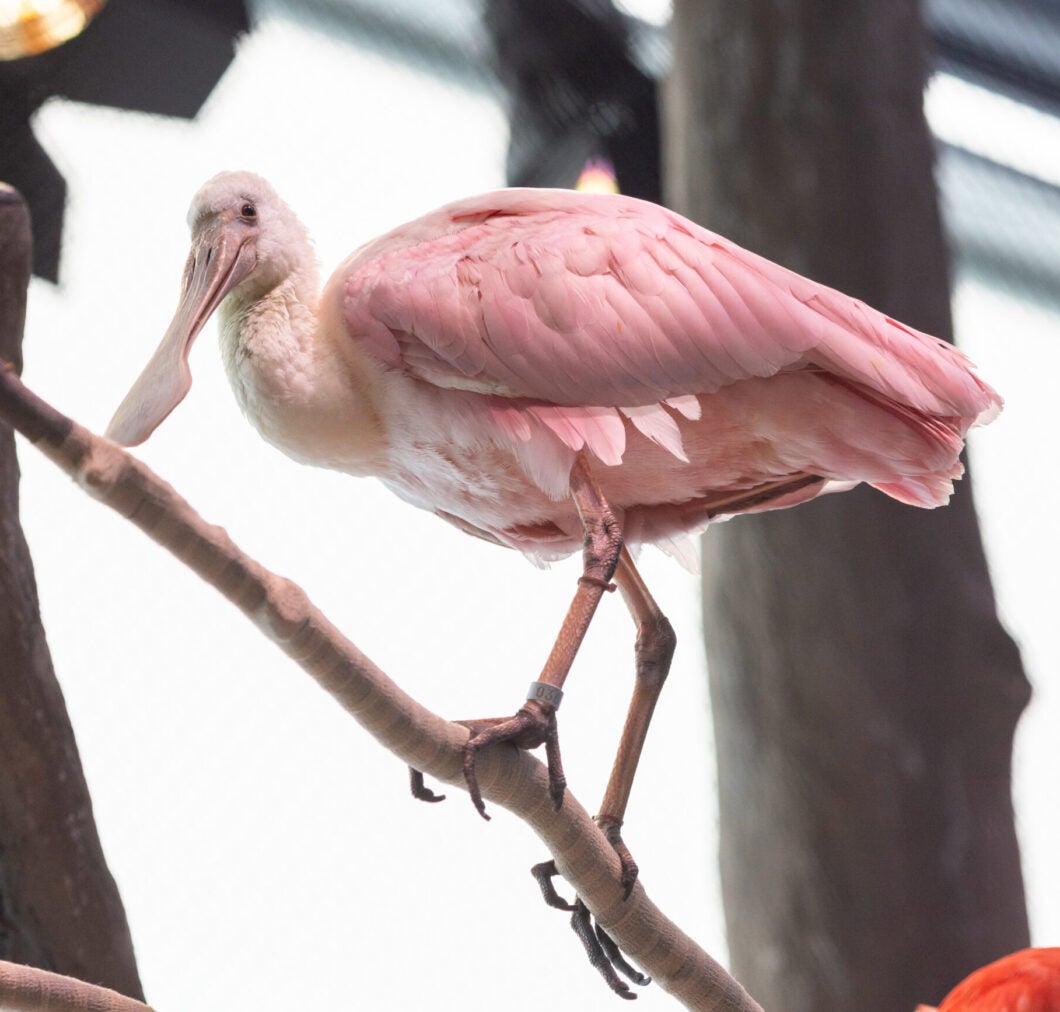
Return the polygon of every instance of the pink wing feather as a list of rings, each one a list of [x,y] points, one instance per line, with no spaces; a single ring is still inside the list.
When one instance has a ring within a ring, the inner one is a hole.
[[[805,366],[818,367],[901,404],[934,415],[989,421],[1001,402],[953,346],[902,325],[862,303],[780,267],[658,206],[627,197],[560,190],[512,189],[453,203],[364,247],[345,264],[347,323],[379,358],[438,386],[574,406],[636,407],[713,391],[735,382]]]
[[[818,495],[826,483],[799,484],[807,476],[836,482],[867,481],[898,500],[926,507],[945,503],[962,468],[958,457],[969,426],[992,419],[1002,403],[955,347],[896,322],[862,303],[784,269],[656,205],[626,197],[558,190],[512,189],[459,201],[383,236],[356,252],[338,271],[346,326],[362,350],[407,376],[465,397],[453,410],[483,420],[482,439],[499,432],[537,486],[553,499],[565,498],[572,454],[585,446],[606,466],[629,462],[628,426],[688,467],[663,479],[659,463],[639,453],[635,487],[611,489],[636,529],[638,496],[659,494],[674,507],[650,506],[641,540],[660,540],[675,532],[699,529],[732,495],[778,482],[793,491],[736,510],[780,507]]]

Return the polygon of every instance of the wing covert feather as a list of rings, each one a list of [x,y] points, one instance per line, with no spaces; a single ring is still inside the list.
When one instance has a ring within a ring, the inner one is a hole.
[[[736,381],[806,366],[822,368],[924,412],[972,417],[990,411],[996,396],[970,372],[966,359],[948,344],[896,323],[868,306],[771,263],[662,208],[632,198],[556,190],[506,190],[451,204],[370,244],[344,264],[345,316],[350,331],[377,357],[435,385],[562,405],[637,406],[715,391]]]

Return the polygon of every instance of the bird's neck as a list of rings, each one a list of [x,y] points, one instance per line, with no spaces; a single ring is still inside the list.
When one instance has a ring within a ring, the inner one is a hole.
[[[315,271],[309,268],[292,274],[263,292],[240,288],[231,293],[220,306],[220,341],[223,363],[237,397],[244,408],[247,397],[253,398],[259,387],[273,387],[293,378],[306,367],[312,355],[317,295]],[[284,391],[277,388],[269,392],[283,397]]]
[[[230,298],[221,306],[221,349],[225,369],[241,408],[264,438],[298,461],[356,473],[377,473],[384,445],[372,398],[370,378],[359,374],[343,353],[341,335],[336,333],[334,310],[321,305],[315,268],[294,272],[259,298]]]

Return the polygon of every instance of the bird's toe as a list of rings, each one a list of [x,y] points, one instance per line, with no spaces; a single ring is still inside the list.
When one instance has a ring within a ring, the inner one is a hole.
[[[462,722],[471,732],[463,748],[463,771],[468,790],[475,808],[483,818],[488,819],[477,776],[476,757],[481,750],[495,744],[506,743],[518,748],[529,750],[545,743],[549,770],[549,793],[557,810],[561,806],[566,784],[560,759],[555,710],[550,704],[531,701],[517,711],[514,717]]]
[[[445,800],[446,796],[437,794],[425,785],[424,776],[422,772],[409,766],[410,784],[412,796],[418,800],[430,803],[436,803]]]
[[[571,913],[570,926],[582,943],[590,963],[601,975],[611,990],[624,999],[635,999],[636,995],[625,981],[620,978],[619,973],[638,986],[646,986],[652,979],[638,972],[626,959],[612,938],[597,922],[594,926],[592,915],[585,903],[578,896],[572,904],[559,895],[553,881],[559,874],[554,859],[532,866],[531,873],[537,882],[547,905]]]

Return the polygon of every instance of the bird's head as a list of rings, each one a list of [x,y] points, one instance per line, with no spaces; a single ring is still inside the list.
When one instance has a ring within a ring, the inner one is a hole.
[[[226,296],[246,305],[263,296],[313,257],[305,228],[265,179],[248,172],[223,172],[209,180],[195,195],[188,213],[191,247],[184,270],[180,300],[174,316],[157,350],[118,408],[107,429],[106,436],[125,446],[141,444],[185,397],[192,383],[187,357],[196,336]]]

